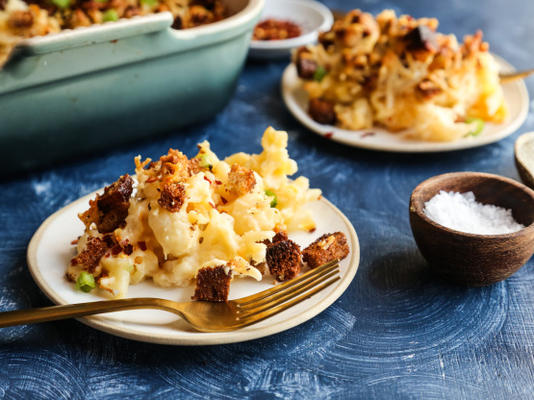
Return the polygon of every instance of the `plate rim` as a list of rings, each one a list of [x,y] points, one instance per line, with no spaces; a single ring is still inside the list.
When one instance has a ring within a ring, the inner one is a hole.
[[[319,314],[335,302],[345,291],[353,280],[360,264],[360,249],[359,240],[354,227],[350,221],[336,206],[323,196],[318,201],[323,202],[333,210],[341,219],[346,226],[349,233],[352,251],[347,270],[329,295],[294,318],[287,319],[275,324],[248,331],[239,330],[227,332],[211,333],[198,332],[199,336],[177,337],[132,331],[126,324],[121,320],[109,322],[99,316],[92,316],[77,318],[79,322],[101,331],[127,339],[144,342],[169,345],[192,346],[225,344],[243,342],[269,336],[290,329],[307,321]],[[102,189],[99,189],[80,198],[59,209],[44,220],[32,236],[27,249],[27,265],[33,280],[46,297],[56,305],[71,304],[60,297],[47,282],[38,267],[37,252],[41,240],[47,229],[54,220],[80,203],[86,202]]]
[[[527,88],[523,79],[508,84],[515,85],[519,91],[522,100],[518,116],[503,128],[499,134],[487,137],[480,137],[470,141],[459,140],[450,142],[426,142],[420,141],[412,142],[416,147],[410,148],[408,139],[406,146],[376,144],[362,139],[353,141],[334,135],[328,138],[327,134],[334,130],[357,134],[365,132],[373,128],[352,131],[329,125],[322,125],[312,120],[304,110],[300,107],[292,94],[294,82],[291,75],[297,74],[295,65],[291,62],[284,69],[281,81],[281,91],[283,100],[290,113],[297,121],[316,134],[331,140],[348,146],[370,150],[394,153],[429,153],[448,152],[469,149],[483,146],[497,142],[515,133],[525,121],[528,115],[529,105],[529,97]],[[492,53],[498,64],[511,72],[517,70],[504,58]]]

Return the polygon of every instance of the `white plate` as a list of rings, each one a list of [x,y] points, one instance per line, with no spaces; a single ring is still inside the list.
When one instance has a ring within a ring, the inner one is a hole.
[[[301,28],[302,33],[300,36],[290,39],[265,41],[251,40],[249,55],[255,58],[277,58],[289,55],[291,49],[316,42],[318,37],[318,32],[327,31],[331,28],[334,20],[331,11],[325,6],[319,2],[308,0],[267,0],[263,11],[260,17],[260,21],[271,18],[293,21]]]
[[[341,231],[346,235],[350,246],[350,255],[340,263],[341,279],[331,286],[299,304],[271,318],[254,325],[233,332],[213,333],[202,333],[195,331],[175,315],[160,310],[140,310],[124,311],[81,318],[80,321],[95,328],[118,336],[141,341],[178,345],[209,345],[244,341],[266,336],[286,330],[302,323],[315,316],[332,304],[345,290],[355,276],[359,262],[359,245],[356,233],[349,220],[331,203],[324,198],[309,205],[316,219],[317,229],[313,234],[302,232],[290,237],[304,247],[323,233]],[[27,256],[29,268],[33,278],[42,291],[56,304],[66,304],[102,300],[102,298],[92,294],[76,291],[73,284],[67,281],[64,276],[68,263],[75,252],[70,242],[82,233],[84,227],[77,217],[78,213],[87,209],[89,199],[94,197],[95,192],[74,202],[53,214],[43,223],[34,235],[29,245]],[[178,301],[189,301],[193,292],[193,287],[166,289],[155,286],[150,280],[129,287],[128,297],[158,297]],[[230,292],[230,299],[242,297],[265,289],[272,286],[273,281],[269,279],[259,282],[249,278],[233,280]]]
[[[400,133],[395,134],[381,128],[374,127],[370,129],[351,131],[333,126],[320,124],[313,120],[307,113],[308,103],[308,96],[302,87],[294,64],[290,64],[284,71],[282,79],[282,95],[286,105],[295,118],[308,128],[315,132],[332,140],[352,146],[374,150],[394,152],[437,152],[457,150],[481,146],[498,141],[515,132],[524,121],[528,113],[529,101],[528,92],[522,79],[503,85],[505,101],[509,109],[509,115],[506,121],[501,124],[486,123],[484,129],[480,135],[461,139],[453,142],[432,142],[403,139]],[[503,59],[494,55],[502,72],[508,72],[515,71],[513,67]]]

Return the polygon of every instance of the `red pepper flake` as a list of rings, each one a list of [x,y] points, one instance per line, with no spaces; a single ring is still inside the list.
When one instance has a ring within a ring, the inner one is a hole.
[[[147,250],[147,246],[145,242],[143,241],[139,241],[138,243],[138,247],[143,251],[146,251]]]
[[[377,133],[373,132],[364,132],[366,133],[362,133],[361,136],[362,139],[370,136],[373,136]]]
[[[213,207],[211,208],[216,208],[216,206],[211,202],[208,203]]]
[[[221,185],[223,183],[219,180],[217,180],[214,182],[218,185]]]
[[[123,250],[126,255],[128,255],[132,254],[133,250],[133,246],[131,244],[127,244],[124,248]]]
[[[331,139],[333,137],[334,133],[332,132],[328,132],[324,135],[327,139]]]
[[[227,204],[228,202],[225,198],[221,196],[221,200],[223,204]]]
[[[210,183],[211,185],[212,183],[210,179],[209,179],[204,175],[204,179]]]
[[[156,177],[152,176],[154,177],[149,177],[146,181],[146,183],[151,183],[157,181],[157,177]]]
[[[71,241],[71,245],[75,245],[78,244],[79,238],[79,237],[76,239]]]

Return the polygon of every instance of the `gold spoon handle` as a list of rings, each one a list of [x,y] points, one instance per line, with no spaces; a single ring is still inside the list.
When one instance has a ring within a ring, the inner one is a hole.
[[[52,306],[48,307],[4,312],[0,313],[0,328],[9,326],[34,323],[80,317],[90,315],[118,311],[147,308],[160,309],[177,313],[176,307],[177,303],[168,300],[155,298],[132,298],[130,299],[124,299],[83,303],[67,305]]]
[[[507,83],[520,79],[524,78],[534,73],[534,69],[531,69],[527,70],[519,71],[508,73],[503,73],[499,74],[499,78],[501,83]]]

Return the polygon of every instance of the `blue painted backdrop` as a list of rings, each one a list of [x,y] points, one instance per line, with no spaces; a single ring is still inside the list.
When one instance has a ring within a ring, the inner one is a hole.
[[[299,398],[531,398],[534,391],[534,275],[532,262],[506,281],[483,289],[456,288],[436,280],[428,272],[412,238],[408,220],[408,198],[414,186],[427,177],[445,172],[473,169],[518,178],[513,162],[513,144],[517,135],[483,148],[452,153],[409,156],[371,152],[349,148],[320,138],[300,126],[287,112],[279,95],[279,81],[285,62],[247,63],[233,101],[215,118],[205,123],[99,155],[0,182],[0,310],[50,305],[31,279],[25,260],[26,246],[33,232],[49,214],[80,196],[109,183],[131,167],[134,154],[157,157],[171,146],[193,154],[197,142],[208,139],[217,153],[228,155],[238,147],[245,152],[258,151],[261,131],[269,125],[289,131],[289,149],[304,175],[346,214],[357,229],[361,242],[362,259],[358,274],[346,293],[320,316],[290,331],[247,343],[208,347],[170,347],[134,342],[110,336],[73,321],[0,329],[0,398],[94,399],[191,398],[219,397],[228,399]],[[533,2],[525,0],[449,1],[331,1],[324,2],[336,9],[359,7],[374,13],[388,7],[417,16],[437,16],[441,22],[441,30],[462,35],[482,29],[493,50],[519,68],[534,67]],[[534,128],[532,111],[519,133]],[[534,78],[526,83],[533,94]]]

